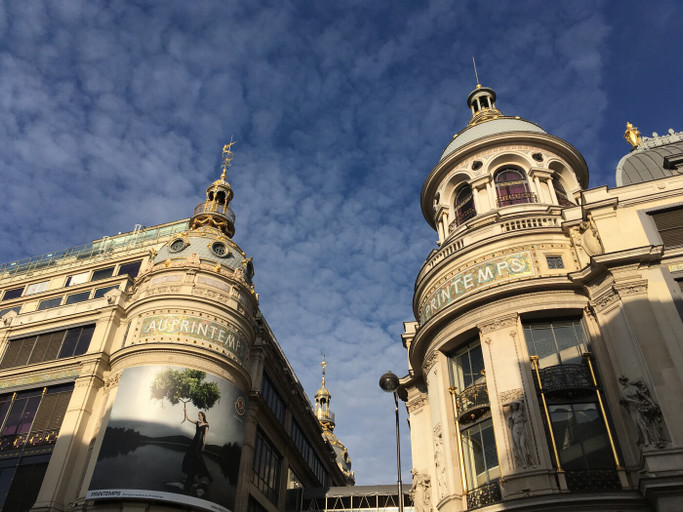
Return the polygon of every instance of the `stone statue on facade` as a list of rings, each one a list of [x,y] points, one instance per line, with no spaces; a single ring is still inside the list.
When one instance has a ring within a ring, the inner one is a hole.
[[[510,404],[510,411],[508,417],[508,425],[512,442],[512,449],[516,466],[525,468],[533,465],[529,448],[526,424],[527,420],[524,406],[522,401],[515,401]]]
[[[435,471],[437,479],[437,490],[439,499],[442,499],[447,489],[447,484],[445,462],[445,458],[443,448],[443,442],[442,433],[439,431],[435,438]]]
[[[662,420],[662,415],[660,407],[651,397],[648,387],[641,381],[630,382],[628,377],[622,376],[618,379],[620,388],[620,404],[627,408],[636,427],[638,432],[638,443],[646,447],[653,445],[660,448],[666,445],[666,441],[663,435],[661,426]]]
[[[411,471],[413,478],[412,486],[410,492],[410,496],[413,502],[415,512],[432,512],[430,492],[431,488],[431,482],[429,477],[424,473],[419,472],[414,469]]]

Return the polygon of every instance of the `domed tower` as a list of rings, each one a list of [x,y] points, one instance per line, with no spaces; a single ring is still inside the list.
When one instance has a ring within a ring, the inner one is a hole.
[[[351,469],[351,459],[345,446],[337,437],[334,433],[335,423],[335,416],[330,409],[331,394],[326,387],[325,376],[327,363],[324,358],[321,363],[322,369],[322,383],[320,388],[315,395],[315,414],[319,421],[323,431],[322,436],[333,447],[336,457],[338,466],[346,477],[347,485],[353,485],[355,481],[354,473]]]
[[[187,230],[172,237],[162,246],[151,251],[127,297],[123,335],[109,359],[110,369],[108,381],[113,383],[107,407],[111,408],[108,425],[123,425],[148,438],[156,438],[169,431],[179,440],[184,436],[198,441],[231,474],[238,475],[247,422],[247,412],[252,380],[247,364],[250,351],[257,337],[255,326],[258,312],[258,301],[252,281],[254,273],[252,261],[230,238],[234,233],[234,216],[228,205],[234,193],[225,178],[233,156],[229,144],[223,148],[222,176],[208,187],[205,202],[196,207]],[[213,463],[206,465],[204,456],[198,452],[180,457],[173,469],[179,478],[185,475],[180,492],[196,497],[189,504],[204,509],[208,503],[201,497],[214,492],[214,498],[232,509],[237,491],[237,477],[220,480]],[[106,465],[96,464],[90,488],[93,497],[113,481]],[[101,454],[120,443],[116,428],[108,428],[103,438]],[[218,447],[232,446],[229,457],[218,454]],[[176,500],[177,489],[169,486],[168,501]],[[131,414],[138,419],[133,426],[130,422]],[[223,496],[216,498],[220,486]]]
[[[581,492],[602,490],[617,492],[629,486],[599,379],[607,354],[591,352],[601,341],[596,319],[588,313],[592,303],[588,288],[576,277],[605,251],[593,218],[580,206],[588,180],[587,163],[576,148],[530,121],[500,112],[493,89],[479,85],[466,97],[472,119],[450,141],[422,186],[421,205],[424,218],[438,232],[437,248],[429,254],[416,279],[413,306],[416,321],[406,323],[402,339],[408,353],[409,373],[401,382],[410,417],[414,482],[429,498],[435,511],[461,511],[513,500],[528,500],[529,506],[540,506],[540,496],[562,495],[564,501],[581,500]],[[603,510],[619,510],[620,505],[606,501]],[[609,397],[618,409],[618,392]],[[583,424],[589,431],[569,426]]]

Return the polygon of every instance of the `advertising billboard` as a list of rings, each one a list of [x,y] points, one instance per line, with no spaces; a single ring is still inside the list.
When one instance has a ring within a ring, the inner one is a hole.
[[[181,367],[161,365],[132,367],[123,371],[86,499],[129,499],[173,502],[198,509],[220,512],[233,512],[244,429],[247,395],[229,381],[202,371]]]

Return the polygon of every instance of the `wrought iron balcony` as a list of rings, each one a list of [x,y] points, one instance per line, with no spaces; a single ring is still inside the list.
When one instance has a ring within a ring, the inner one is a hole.
[[[494,504],[502,501],[502,496],[499,481],[497,480],[471,490],[467,494],[467,509],[470,510]]]
[[[459,421],[464,424],[471,423],[480,417],[490,409],[489,397],[486,383],[476,384],[464,389],[461,393],[457,394],[456,398],[457,404]]]
[[[580,364],[562,364],[539,369],[539,373],[544,393],[550,397],[569,398],[589,394],[595,390],[588,366]]]
[[[525,192],[523,193],[517,193],[499,196],[497,199],[497,206],[500,207],[521,204],[536,203],[538,202],[536,196],[533,192]]]
[[[56,442],[59,432],[59,428],[55,428],[51,429],[39,431],[34,431],[27,433],[5,436],[0,437],[0,452],[11,450],[18,450],[37,446],[50,445]]]
[[[591,469],[589,470],[568,470],[564,472],[569,490],[583,492],[594,492],[620,490],[621,486],[616,469]]]
[[[232,223],[234,223],[235,219],[235,214],[229,206],[207,201],[208,202],[199,203],[194,210],[193,217],[203,213],[209,213],[218,215],[224,217]]]

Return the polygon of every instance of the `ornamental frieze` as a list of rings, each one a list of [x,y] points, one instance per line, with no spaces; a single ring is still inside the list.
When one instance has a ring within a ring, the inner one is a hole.
[[[516,312],[515,314],[495,319],[491,321],[481,324],[477,326],[481,333],[485,334],[505,328],[517,326],[518,316]]]
[[[205,317],[182,314],[160,314],[143,317],[139,330],[138,337],[142,342],[157,338],[173,337],[208,342],[219,346],[241,363],[245,362],[248,345],[244,334],[236,327],[224,320],[216,318],[215,321]]]
[[[614,288],[620,296],[625,296],[643,294],[647,293],[648,285],[647,280],[640,281],[627,283],[622,283],[614,285]]]
[[[422,408],[428,403],[428,399],[426,394],[422,393],[412,398],[407,401],[406,406],[410,414],[412,414]]]
[[[421,302],[418,314],[421,323],[425,323],[430,318],[449,305],[476,291],[514,279],[535,276],[536,272],[531,251],[526,250],[494,257],[486,258],[482,261],[459,270],[440,280],[436,287],[429,291]]]

